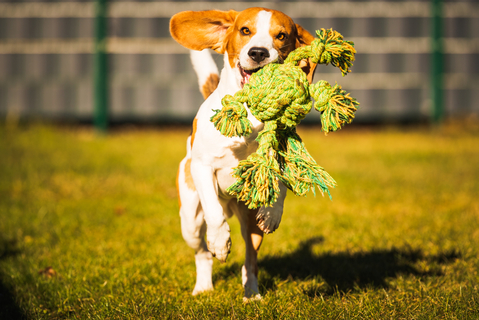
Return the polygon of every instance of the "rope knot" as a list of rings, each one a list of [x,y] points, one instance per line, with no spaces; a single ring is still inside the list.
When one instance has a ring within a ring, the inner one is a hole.
[[[311,44],[311,51],[312,53],[311,62],[316,64],[320,63],[324,63],[323,55],[325,52],[325,44],[318,39],[315,39]]]
[[[224,135],[228,137],[239,136],[243,136],[247,135],[252,132],[252,127],[251,123],[247,118],[248,114],[246,109],[240,99],[234,97],[230,95],[226,95],[222,100],[223,109],[219,110],[212,110],[216,113],[210,119],[214,124],[217,130],[218,130]]]
[[[324,29],[315,31],[319,39],[313,40],[325,44],[324,52],[321,56],[320,63],[324,64],[328,64],[330,63],[334,66],[339,68],[342,72],[343,76],[350,72],[350,68],[352,65],[356,51],[354,48],[354,43],[350,41],[345,41],[340,33],[331,29],[328,30]]]
[[[311,86],[311,94],[315,101],[315,109],[321,112],[321,116],[322,130],[326,133],[340,129],[345,123],[351,123],[354,117],[354,114],[359,104],[354,97],[350,97],[337,83],[333,88],[327,81],[319,81],[318,83]]]

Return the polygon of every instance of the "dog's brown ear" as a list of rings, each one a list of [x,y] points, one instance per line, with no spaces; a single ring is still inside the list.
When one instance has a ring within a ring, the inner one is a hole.
[[[298,35],[296,41],[296,48],[303,46],[310,45],[313,40],[315,39],[313,35],[312,35],[298,24],[296,24],[297,34]],[[310,59],[305,59],[301,61],[299,65],[306,74],[309,82],[312,83],[313,81],[314,74],[317,64],[313,63],[312,63]]]
[[[225,48],[224,43],[225,38],[228,29],[233,25],[238,13],[233,10],[228,11],[210,10],[205,11],[185,11],[174,15],[170,21],[170,33],[175,40],[186,48],[194,50],[212,49],[219,53],[224,53]]]

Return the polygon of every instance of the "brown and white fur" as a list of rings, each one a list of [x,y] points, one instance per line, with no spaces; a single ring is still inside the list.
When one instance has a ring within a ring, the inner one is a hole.
[[[182,235],[189,246],[195,250],[195,257],[197,276],[193,295],[213,289],[212,278],[213,256],[222,262],[226,261],[231,246],[230,229],[226,220],[234,215],[238,217],[246,247],[246,257],[242,272],[245,299],[260,298],[257,277],[258,272],[257,255],[265,233],[271,233],[277,229],[281,220],[287,188],[281,184],[281,194],[274,206],[251,210],[226,192],[226,188],[233,184],[232,169],[237,166],[239,161],[246,158],[257,149],[256,139],[258,132],[262,130],[263,124],[248,111],[248,119],[252,122],[253,132],[245,137],[226,138],[216,129],[210,119],[216,109],[222,109],[221,100],[227,93],[233,95],[247,83],[251,74],[268,63],[283,61],[291,51],[300,46],[310,44],[314,37],[282,12],[261,8],[250,8],[240,12],[211,10],[195,12],[191,11],[181,12],[173,16],[170,22],[170,31],[173,38],[188,49],[196,50],[191,53],[193,65],[198,75],[201,90],[206,100],[201,106],[193,122],[193,131],[187,142],[187,154],[180,164],[177,179],[179,197]],[[209,52],[203,49],[211,49],[224,55],[224,66],[219,77],[216,66]],[[301,62],[301,66],[311,82],[316,65],[306,60]]]

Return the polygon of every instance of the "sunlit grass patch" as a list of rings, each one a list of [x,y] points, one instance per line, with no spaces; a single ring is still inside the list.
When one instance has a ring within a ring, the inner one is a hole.
[[[244,249],[237,220],[230,220],[233,245],[227,264],[214,264],[214,292],[192,297],[195,275],[193,252],[181,238],[175,183],[177,164],[184,155],[189,128],[146,130],[118,129],[103,137],[88,128],[70,128],[40,125],[27,125],[16,128],[0,127],[0,318],[59,319],[141,319],[184,318],[281,319],[352,318],[379,319],[446,318],[473,319],[479,317],[479,201],[479,130],[455,125],[433,130],[422,128],[349,128],[325,136],[316,128],[302,128],[299,132],[311,154],[339,183],[332,191],[333,200],[310,194],[305,199],[288,194],[281,228],[266,237],[259,256],[259,276],[262,301],[243,305],[240,268],[243,262]]]

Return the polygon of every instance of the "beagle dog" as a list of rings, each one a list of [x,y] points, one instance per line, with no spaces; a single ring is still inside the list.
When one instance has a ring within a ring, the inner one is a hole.
[[[231,247],[230,228],[226,220],[236,214],[240,222],[242,235],[246,246],[245,262],[242,268],[242,281],[244,289],[244,299],[260,299],[257,277],[258,273],[257,254],[262,242],[264,233],[271,233],[277,229],[281,220],[287,188],[282,184],[279,198],[273,207],[263,207],[253,210],[226,192],[227,188],[234,183],[233,168],[257,149],[256,135],[263,129],[263,123],[257,120],[248,109],[248,119],[252,122],[253,131],[246,137],[224,137],[214,126],[210,119],[214,114],[213,110],[222,108],[221,99],[227,94],[233,95],[247,83],[252,74],[269,63],[280,63],[285,60],[289,53],[298,47],[310,44],[315,38],[281,11],[254,7],[240,12],[211,10],[205,11],[187,11],[178,13],[170,19],[170,33],[175,40],[185,47],[192,50],[191,55],[193,66],[198,76],[201,91],[205,99],[193,121],[193,130],[187,141],[187,155],[180,163],[177,178],[177,185],[179,196],[182,235],[189,246],[195,250],[195,259],[197,275],[193,295],[213,289],[212,278],[213,257],[225,263]],[[220,75],[209,51],[204,49],[210,49],[224,55],[224,66]],[[300,65],[311,83],[316,65],[304,59]]]

